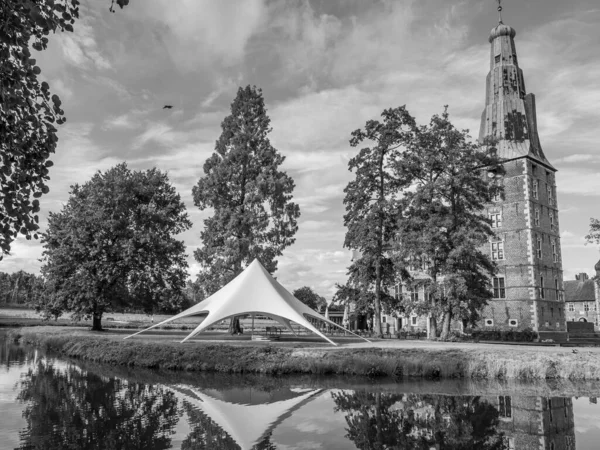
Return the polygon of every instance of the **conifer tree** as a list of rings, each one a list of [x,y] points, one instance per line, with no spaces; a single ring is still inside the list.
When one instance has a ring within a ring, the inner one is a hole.
[[[194,204],[202,210],[209,208],[213,210],[213,215],[204,221],[204,229],[201,233],[202,246],[193,253],[201,268],[197,279],[206,296],[214,293],[235,277],[256,257],[271,274],[277,269],[277,259],[283,250],[294,242],[297,229],[297,220],[300,215],[299,206],[291,200],[294,186],[293,179],[279,169],[285,158],[271,144],[268,137],[271,129],[261,90],[252,85],[239,89],[231,107],[231,114],[222,121],[222,133],[216,144],[214,153],[204,164],[204,175],[193,189]],[[232,320],[231,332],[239,332],[238,321]]]
[[[365,141],[371,142],[373,146],[363,148],[349,162],[349,170],[355,173],[355,179],[350,182],[344,190],[346,213],[344,217],[344,225],[348,228],[343,246],[360,252],[361,256],[350,269],[352,276],[351,284],[360,290],[362,298],[367,298],[369,292],[373,292],[374,331],[377,336],[382,336],[381,321],[381,307],[382,291],[393,285],[395,276],[389,252],[397,226],[397,211],[396,207],[401,187],[398,177],[393,172],[396,160],[400,158],[400,148],[407,145],[411,139],[414,120],[404,107],[385,110],[382,114],[383,121],[369,120],[364,128],[353,131],[350,145],[355,148]]]

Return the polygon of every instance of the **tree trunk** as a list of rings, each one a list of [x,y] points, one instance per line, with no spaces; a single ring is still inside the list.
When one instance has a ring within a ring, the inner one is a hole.
[[[436,300],[434,295],[430,295],[430,299],[429,299],[431,307],[432,312],[430,312],[429,323],[429,330],[428,339],[432,340],[437,338],[437,320],[433,311],[435,311],[435,306]],[[437,286],[437,276],[435,273],[432,277],[432,283]]]
[[[449,338],[451,325],[452,315],[451,311],[447,310],[444,314],[443,322],[442,327],[441,338],[442,340],[446,340]]]
[[[93,316],[92,327],[92,331],[103,331],[101,324],[102,313],[94,313]]]
[[[240,334],[242,334],[242,329],[241,329],[239,317],[231,317],[229,326],[228,331],[231,335]]]
[[[381,322],[381,263],[380,259],[377,259],[376,264],[376,272],[375,295],[375,310],[373,324],[374,328],[375,336],[379,338],[383,338]]]

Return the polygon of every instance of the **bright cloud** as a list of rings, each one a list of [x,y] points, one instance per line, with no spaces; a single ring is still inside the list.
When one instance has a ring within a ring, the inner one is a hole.
[[[344,246],[344,188],[353,176],[346,167],[355,150],[349,146],[350,133],[372,119],[378,119],[383,109],[404,105],[422,124],[448,104],[455,125],[470,129],[475,139],[484,102],[485,78],[489,70],[488,31],[497,21],[493,5],[477,0],[419,2],[414,0],[368,2],[293,0],[264,1],[152,0],[110,14],[104,1],[84,4],[74,33],[51,35],[48,50],[35,56],[52,89],[60,95],[69,120],[59,131],[60,142],[51,172],[51,193],[42,199],[42,222],[68,200],[69,185],[86,181],[96,172],[126,160],[133,169],[159,168],[166,171],[185,201],[195,227],[181,236],[187,245],[191,275],[199,270],[191,255],[200,244],[199,234],[209,211],[200,212],[192,203],[191,190],[203,173],[202,167],[221,132],[220,126],[240,85],[255,84],[263,89],[273,131],[269,139],[286,158],[283,167],[295,180],[294,197],[302,212],[295,244],[284,251],[276,276],[291,290],[307,284],[330,300],[337,283],[344,283],[351,253]],[[516,44],[528,91],[537,94],[539,130],[545,153],[558,170],[558,184],[565,278],[596,262],[598,250],[582,243],[591,216],[600,217],[597,201],[600,191],[600,160],[597,149],[597,129],[600,122],[600,63],[597,57],[599,11],[589,9],[588,0],[551,3],[531,16],[523,5],[506,6],[505,21],[517,29]],[[36,272],[41,249],[38,241],[18,241],[12,255],[2,260],[0,270],[11,271],[29,267]]]

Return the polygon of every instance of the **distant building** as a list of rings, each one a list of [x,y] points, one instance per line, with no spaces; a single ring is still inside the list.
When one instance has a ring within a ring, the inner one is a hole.
[[[590,279],[586,273],[581,273],[576,276],[576,280],[569,280],[564,282],[565,294],[565,301],[566,317],[568,322],[572,322],[581,321],[594,323],[596,329],[600,326],[600,289],[597,284],[596,280]],[[595,267],[597,276],[600,276],[600,260]]]

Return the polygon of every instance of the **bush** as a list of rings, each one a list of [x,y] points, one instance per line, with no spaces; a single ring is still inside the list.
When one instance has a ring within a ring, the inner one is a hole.
[[[472,331],[471,335],[474,341],[494,341],[517,342],[534,342],[538,337],[537,333],[530,329],[526,329],[521,331],[513,330],[500,330],[496,329],[482,330],[477,329]]]

